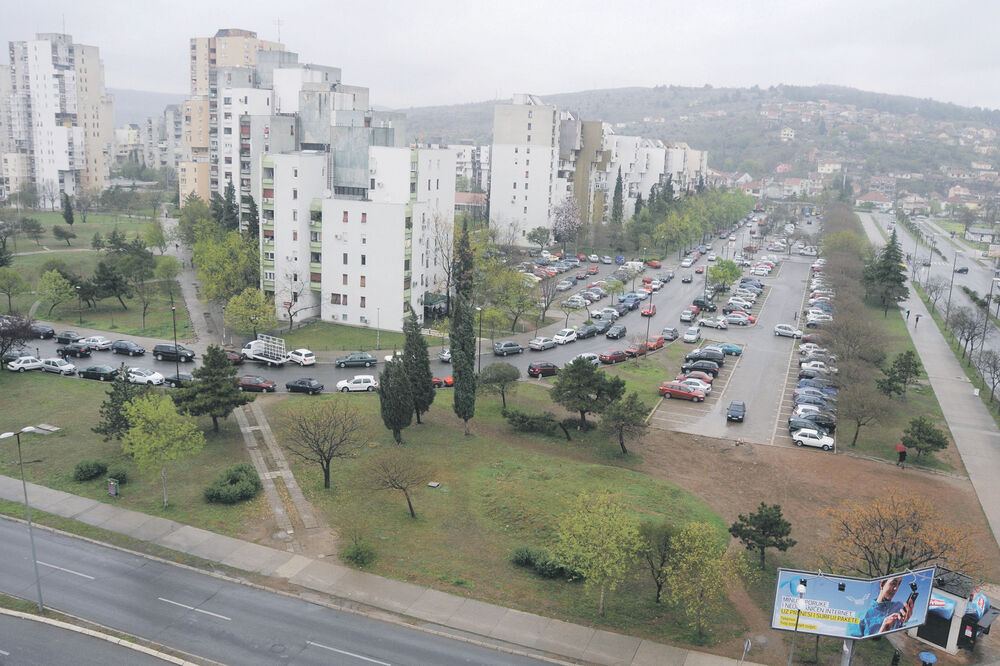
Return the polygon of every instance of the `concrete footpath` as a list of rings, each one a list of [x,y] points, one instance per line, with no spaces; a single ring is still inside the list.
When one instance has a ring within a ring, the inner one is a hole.
[[[411,626],[483,643],[519,647],[528,655],[589,663],[646,666],[704,666],[739,663],[734,659],[691,651],[638,638],[560,621],[362,572],[327,560],[321,560],[244,541],[106,503],[29,483],[27,492],[33,508],[249,572],[283,580],[308,593],[330,596],[330,601],[345,600],[398,615]],[[21,481],[12,477],[0,476],[0,499],[23,503]]]

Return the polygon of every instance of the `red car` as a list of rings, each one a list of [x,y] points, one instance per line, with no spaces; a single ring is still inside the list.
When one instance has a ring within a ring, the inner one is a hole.
[[[599,362],[606,364],[613,364],[627,360],[628,357],[625,351],[621,350],[612,350],[599,354]]]
[[[627,357],[631,358],[643,355],[647,352],[647,346],[645,342],[638,343],[633,343],[626,347],[625,352]]]
[[[269,392],[276,392],[276,383],[260,376],[246,375],[239,378],[237,386],[240,391]]]
[[[702,402],[705,398],[705,394],[701,391],[685,384],[675,381],[673,382],[663,382],[659,388],[659,394],[665,398],[678,398],[691,400],[695,402]]]
[[[700,274],[704,273],[705,267],[703,266],[699,266],[695,268],[695,272],[696,274]]]
[[[662,348],[665,344],[666,340],[664,336],[660,335],[650,337],[647,341],[647,348],[651,351],[656,350]]]
[[[552,376],[557,375],[559,368],[555,363],[544,361],[530,363],[527,370],[527,374],[531,377]]]
[[[224,351],[226,355],[228,361],[234,365],[240,365],[244,360],[240,352],[232,350],[226,349]]]
[[[653,304],[649,304],[641,309],[640,316],[652,316],[656,314],[656,306]]]
[[[642,277],[641,282],[645,285],[646,285],[650,284],[653,280],[653,278],[649,277]]]
[[[588,270],[588,274],[591,275],[595,275],[599,273],[599,266],[597,265],[591,265]]]
[[[690,312],[695,316],[701,314],[701,310],[699,306],[692,304],[685,309],[692,311]]]
[[[661,262],[658,260],[653,259],[646,262],[648,266],[649,266],[655,269],[660,269],[661,267]]]
[[[695,378],[707,383],[711,384],[714,378],[711,374],[700,371],[693,370],[686,373],[682,373],[677,376],[676,380],[680,380],[688,378]]]
[[[587,255],[583,253],[579,253],[576,258],[580,260],[581,261],[585,261],[589,258],[588,257]]]
[[[454,378],[451,376],[442,378],[436,377],[432,377],[432,386],[435,388],[446,388],[453,387],[454,383]]]

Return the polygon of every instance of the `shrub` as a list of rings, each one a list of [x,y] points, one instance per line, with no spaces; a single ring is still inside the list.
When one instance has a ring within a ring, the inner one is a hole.
[[[93,479],[103,475],[107,470],[107,466],[104,462],[97,460],[85,460],[78,462],[74,469],[73,477],[75,481],[81,482]]]
[[[547,412],[536,414],[525,412],[513,408],[509,408],[503,412],[503,416],[514,429],[519,432],[533,432],[551,436],[557,434],[559,426],[554,414]]]
[[[375,561],[376,557],[376,553],[373,547],[368,544],[363,542],[349,544],[341,550],[341,558],[345,561],[351,563],[360,568],[365,568]]]
[[[544,548],[540,548],[531,546],[518,546],[513,552],[510,558],[511,563],[516,566],[528,568],[533,568],[535,561],[540,558],[548,555]]]
[[[109,467],[107,471],[107,477],[117,480],[120,485],[125,485],[128,481],[128,469],[121,465],[114,465],[116,466]]]
[[[253,466],[249,463],[241,463],[228,468],[211,482],[204,490],[204,497],[207,502],[215,503],[232,504],[254,498],[262,489],[262,484]]]
[[[585,422],[585,424],[581,424],[580,419],[573,417],[569,417],[561,420],[561,426],[567,430],[572,430],[589,431],[594,429],[597,427],[597,423],[590,421]]]
[[[526,546],[519,546],[511,553],[510,562],[516,566],[532,569],[538,576],[549,579],[562,578],[571,579],[575,577],[573,572],[567,570],[556,560],[548,550],[542,547]]]

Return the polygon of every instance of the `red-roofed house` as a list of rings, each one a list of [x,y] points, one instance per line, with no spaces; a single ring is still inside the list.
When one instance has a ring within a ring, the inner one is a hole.
[[[892,206],[892,200],[883,193],[875,191],[871,191],[855,200],[855,206],[858,207],[869,205],[881,211],[888,211]]]

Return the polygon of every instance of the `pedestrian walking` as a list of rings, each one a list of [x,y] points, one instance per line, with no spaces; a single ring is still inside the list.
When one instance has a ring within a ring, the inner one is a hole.
[[[908,307],[905,312],[906,316],[906,320],[908,321],[910,314],[910,310]]]
[[[897,451],[898,459],[896,465],[902,468],[905,468],[904,464],[907,456],[907,451],[905,446],[900,443],[896,445],[895,450]]]
[[[915,324],[914,328],[916,328],[919,322],[921,315],[919,313],[915,315]]]

